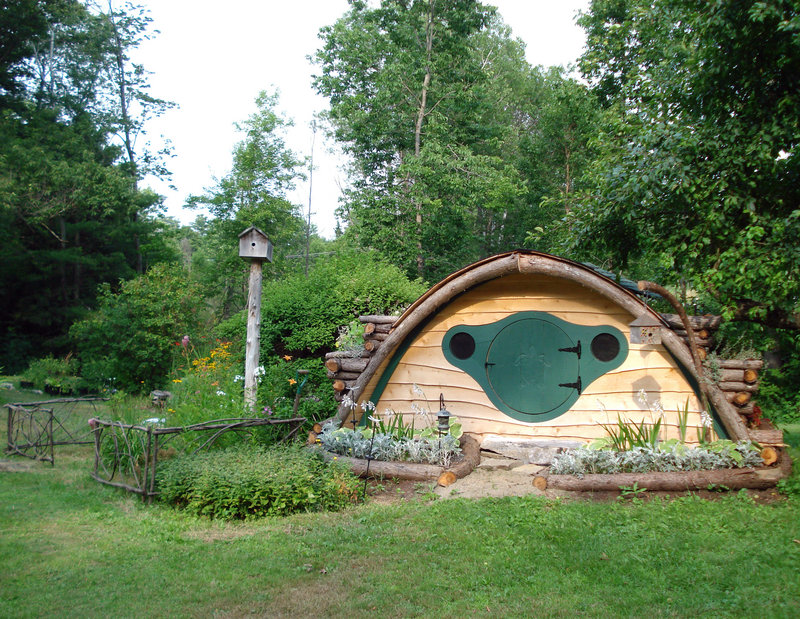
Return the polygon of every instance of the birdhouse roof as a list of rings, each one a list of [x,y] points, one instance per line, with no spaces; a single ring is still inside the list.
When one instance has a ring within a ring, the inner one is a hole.
[[[264,238],[268,238],[266,234],[258,228],[254,226],[250,226],[238,235],[240,239],[241,238],[251,233],[255,233],[264,237]]]

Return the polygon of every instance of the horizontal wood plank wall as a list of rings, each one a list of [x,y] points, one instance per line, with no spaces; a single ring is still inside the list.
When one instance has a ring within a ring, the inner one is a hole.
[[[668,438],[678,438],[678,410],[689,404],[687,440],[695,440],[700,422],[701,404],[671,357],[662,346],[630,344],[629,356],[619,368],[602,376],[589,385],[571,409],[555,419],[546,422],[530,423],[515,420],[496,409],[478,384],[467,374],[451,365],[445,358],[441,348],[443,337],[450,328],[459,324],[476,325],[492,323],[520,311],[543,311],[578,325],[612,325],[628,336],[632,316],[603,297],[575,283],[544,276],[518,274],[485,283],[466,293],[442,309],[415,339],[401,359],[376,404],[377,413],[384,416],[389,411],[404,414],[404,422],[411,423],[414,402],[435,419],[440,393],[444,396],[448,410],[459,418],[466,432],[484,436],[490,434],[540,439],[565,439],[587,441],[607,435],[601,424],[616,424],[618,415],[635,421],[654,420],[658,417],[640,402],[639,393],[643,388],[650,403],[660,402],[664,412]],[[370,400],[388,360],[365,388],[363,400]],[[424,392],[425,398],[414,393],[414,384]],[[416,419],[415,427],[424,426],[425,419]]]

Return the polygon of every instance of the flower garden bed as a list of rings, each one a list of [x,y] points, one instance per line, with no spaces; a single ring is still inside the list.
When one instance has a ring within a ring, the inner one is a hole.
[[[596,474],[586,474],[581,476],[544,473],[534,478],[533,483],[539,490],[554,489],[574,491],[615,491],[625,487],[636,487],[652,491],[671,491],[675,492],[714,489],[738,490],[743,489],[763,489],[773,487],[782,479],[791,475],[791,458],[783,451],[777,462],[770,466],[708,470],[630,473]]]
[[[320,449],[324,457],[329,460],[335,459],[347,464],[354,474],[364,477],[405,479],[419,481],[436,480],[442,485],[448,485],[456,480],[469,474],[480,462],[480,445],[474,438],[465,434],[459,440],[462,453],[447,466],[401,461],[385,461],[372,459],[354,458],[336,454]]]

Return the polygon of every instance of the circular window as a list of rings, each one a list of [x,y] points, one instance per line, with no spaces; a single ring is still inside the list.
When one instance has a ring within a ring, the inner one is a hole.
[[[617,357],[620,351],[620,344],[616,337],[609,333],[602,333],[594,337],[591,343],[591,352],[596,359],[603,362],[611,361]]]
[[[474,352],[476,347],[474,338],[466,332],[459,332],[454,334],[450,341],[449,346],[451,353],[457,358],[462,360],[471,357]]]

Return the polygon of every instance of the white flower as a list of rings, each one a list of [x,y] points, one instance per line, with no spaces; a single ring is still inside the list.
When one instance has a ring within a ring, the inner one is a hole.
[[[636,397],[637,402],[642,406],[649,408],[649,404],[646,391],[643,387],[638,393]]]
[[[424,412],[421,408],[416,402],[412,402],[411,405],[411,409],[413,413],[418,415],[422,415],[425,413]]]
[[[216,393],[217,396],[224,396],[227,394],[222,390],[217,390]]]
[[[236,382],[240,382],[244,381],[244,376],[240,375],[236,375],[233,380]]]
[[[380,421],[380,419],[373,416],[369,416],[368,419],[374,423],[379,423]]]
[[[596,400],[599,410],[602,412],[607,414],[607,410],[603,402],[598,399]]]
[[[653,412],[660,414],[663,414],[664,412],[662,404],[660,400],[657,400],[653,403],[652,408]]]
[[[374,411],[375,409],[375,405],[373,402],[369,401],[363,401],[360,406],[362,410],[363,411],[367,412],[368,411]]]
[[[256,377],[260,377],[265,375],[266,371],[264,366],[263,365],[256,367],[254,374]]]
[[[412,390],[414,394],[423,397],[425,397],[424,391],[420,388],[418,384],[414,383],[413,384]]]
[[[355,404],[349,394],[346,394],[343,398],[342,402],[344,406],[348,407],[352,407]]]
[[[701,420],[703,427],[712,428],[713,424],[713,421],[711,417],[708,412],[704,410],[701,413]]]

